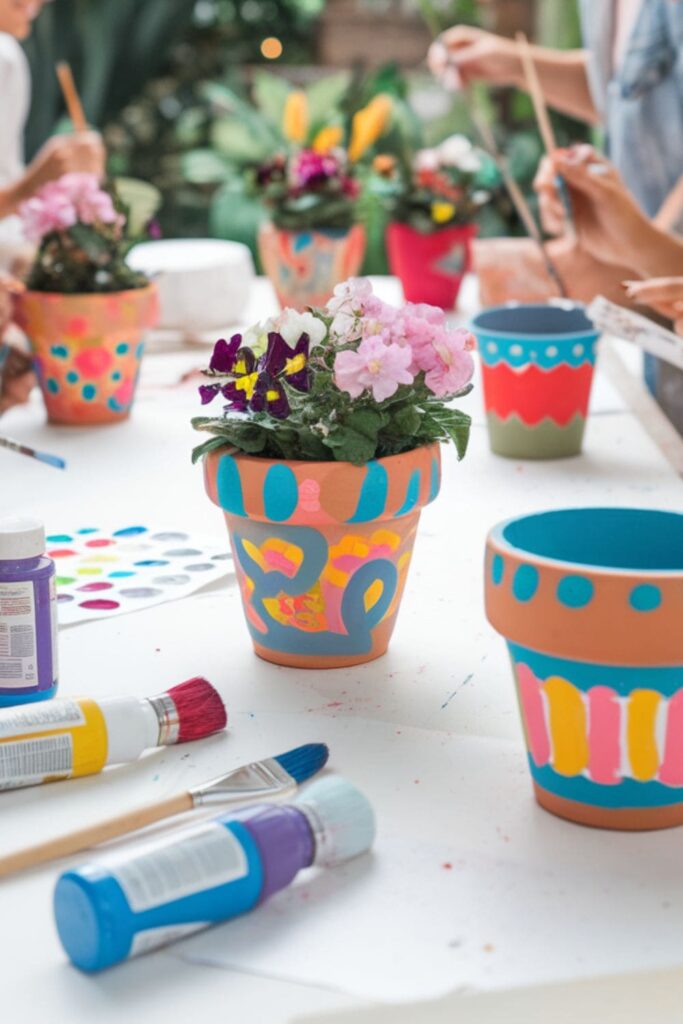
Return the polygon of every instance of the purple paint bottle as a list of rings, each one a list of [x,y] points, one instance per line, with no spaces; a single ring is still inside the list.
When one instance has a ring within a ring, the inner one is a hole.
[[[55,567],[53,561],[45,555],[45,533],[41,523],[31,518],[0,518],[0,707],[17,705],[46,700],[55,696],[58,684]]]

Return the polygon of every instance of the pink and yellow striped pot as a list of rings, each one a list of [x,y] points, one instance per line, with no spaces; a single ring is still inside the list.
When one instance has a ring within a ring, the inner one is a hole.
[[[530,769],[538,802],[549,811],[582,824],[619,829],[654,829],[683,824],[683,514],[645,509],[587,508],[539,513],[501,523],[489,533],[486,555],[486,607],[489,620],[508,642],[525,731]]]
[[[323,307],[329,301],[336,285],[359,273],[365,253],[366,237],[363,225],[357,224],[348,229],[311,229],[296,231],[280,229],[268,222],[261,225],[258,236],[259,255],[264,269],[272,284],[282,307],[289,307],[302,311],[311,306]]]
[[[306,668],[335,668],[367,662],[384,654],[392,635],[408,571],[421,509],[436,497],[440,483],[440,447],[435,444],[357,466],[344,462],[285,461],[246,456],[219,449],[204,459],[205,484],[209,498],[223,510],[228,527],[247,625],[258,656],[278,664]]]
[[[158,319],[157,289],[153,283],[143,288],[105,294],[68,294],[27,291],[18,297],[17,320],[29,338],[34,355],[34,362],[50,423],[78,425],[106,424],[121,421],[129,415],[133,403],[144,346],[144,334]]]

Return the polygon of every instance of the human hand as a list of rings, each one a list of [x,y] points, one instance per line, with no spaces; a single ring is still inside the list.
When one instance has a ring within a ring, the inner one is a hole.
[[[549,156],[544,156],[539,165],[533,183],[533,187],[537,194],[540,218],[543,229],[548,235],[559,236],[565,232],[567,225],[565,208],[560,196],[557,185],[557,172],[553,161]]]
[[[556,214],[559,195],[555,186],[550,187],[550,174],[562,176],[568,187],[572,203],[573,223],[579,243],[584,250],[601,263],[638,268],[644,239],[654,230],[628,190],[615,167],[590,145],[583,144],[566,150],[560,149],[551,155],[548,168],[544,169],[541,183],[547,194],[546,205],[552,216]]]
[[[92,131],[53,136],[42,147],[29,166],[21,184],[22,198],[27,198],[45,184],[70,172],[82,172],[95,174],[99,179],[104,175],[105,151],[100,135]]]
[[[496,84],[510,84],[514,79],[515,70],[519,64],[516,47],[513,41],[471,26],[458,25],[442,33],[429,49],[427,59],[431,72],[449,88],[458,88],[461,83],[467,84],[474,80],[483,80]]]
[[[4,275],[0,275],[0,415],[12,406],[26,402],[35,383],[35,379],[32,369],[32,362],[29,356],[12,346],[1,342],[2,335],[13,318],[14,296],[23,290],[23,285],[15,279]]]
[[[669,320],[673,321],[674,329],[678,334],[683,335],[683,277],[670,277],[668,278],[656,278],[644,281],[627,281],[623,283],[628,298],[639,305],[644,305],[654,309]]]

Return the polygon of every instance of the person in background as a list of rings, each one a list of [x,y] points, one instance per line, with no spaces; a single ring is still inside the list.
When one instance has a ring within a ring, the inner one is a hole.
[[[680,178],[683,168],[683,2],[672,0],[579,0],[585,50],[559,51],[534,45],[531,49],[545,98],[551,107],[591,125],[604,125],[606,148],[627,187],[648,217],[654,217]],[[464,83],[476,80],[525,88],[524,72],[515,42],[475,28],[459,25],[445,32],[429,52],[430,68],[448,84],[455,74]],[[572,270],[569,279],[596,292],[611,293],[622,278],[626,269],[616,253],[617,265],[606,263],[578,247],[570,233],[557,244],[556,256],[563,266]],[[554,235],[565,229],[564,213],[557,194],[554,169],[547,158],[541,165],[535,182],[545,228]]]
[[[30,34],[32,23],[43,7],[43,0],[0,0],[0,269],[10,269],[20,274],[29,257],[16,212],[20,205],[46,183],[72,171],[85,171],[103,175],[105,152],[99,135],[94,132],[55,136],[47,141],[26,168],[23,157],[23,135],[30,104],[30,79],[28,63],[19,42]],[[13,294],[20,285],[13,279],[0,275],[0,415],[13,405],[26,401],[34,382],[30,359],[20,348],[3,340],[12,317]]]

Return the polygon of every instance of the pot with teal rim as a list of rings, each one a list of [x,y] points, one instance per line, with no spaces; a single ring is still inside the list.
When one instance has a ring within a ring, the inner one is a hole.
[[[483,311],[474,318],[471,327],[477,337],[482,366],[484,398],[491,450],[495,453],[509,458],[550,459],[577,455],[581,452],[596,357],[596,347],[599,335],[580,304],[564,301],[550,304],[508,304]]]
[[[683,514],[650,509],[580,508],[537,513],[504,522],[491,529],[486,545],[485,584],[487,618],[508,642],[526,738],[529,765],[537,801],[549,811],[582,824],[619,829],[651,829],[683,824]]]

